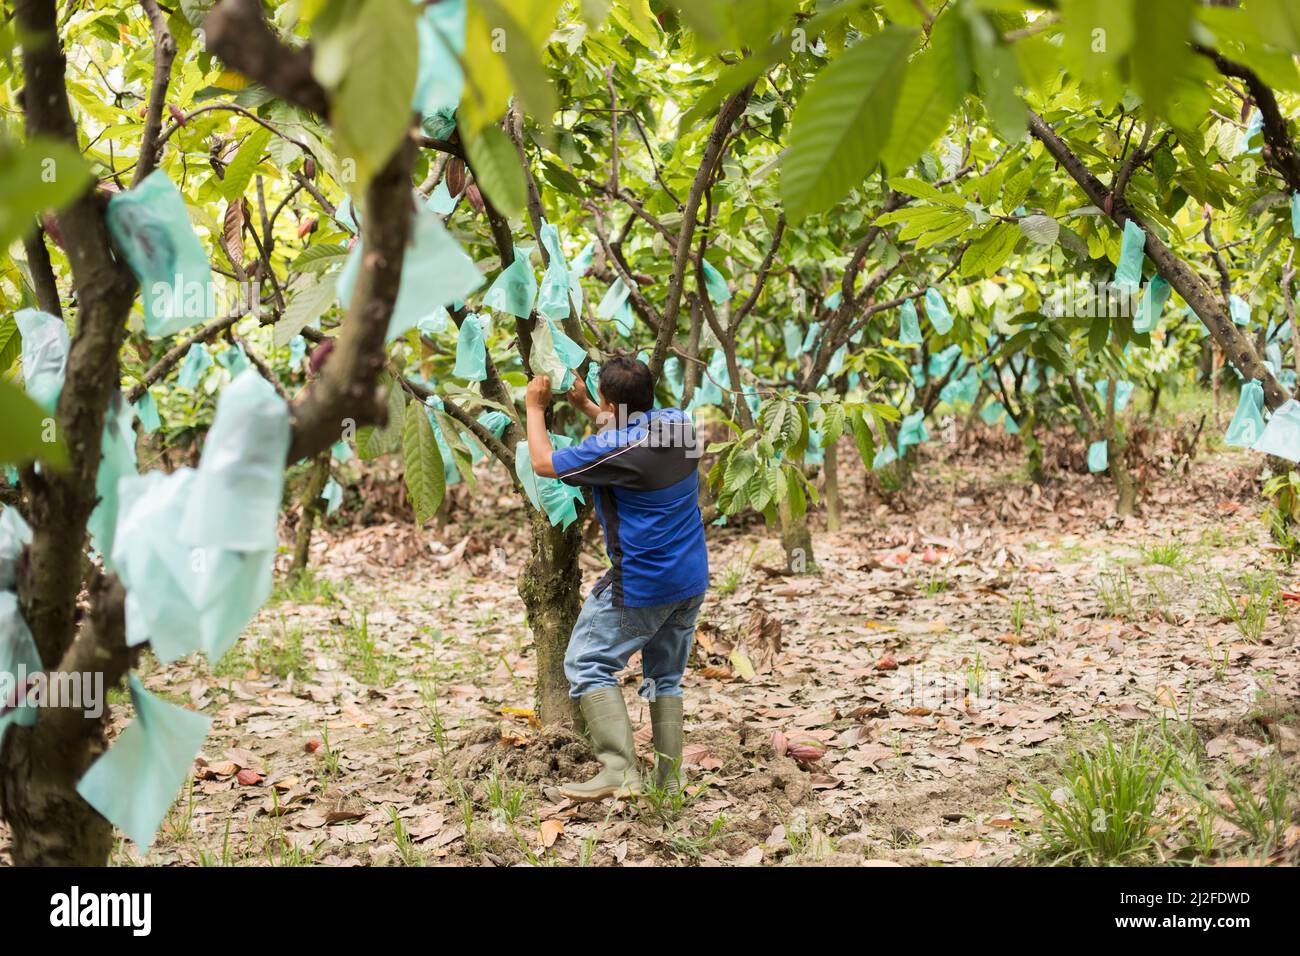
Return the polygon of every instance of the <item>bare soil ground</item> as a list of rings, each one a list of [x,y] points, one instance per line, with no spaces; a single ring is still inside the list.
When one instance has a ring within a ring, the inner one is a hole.
[[[1254,456],[1220,451],[1149,476],[1140,517],[1119,520],[1108,479],[1062,470],[1042,487],[1023,480],[1016,446],[988,435],[946,447],[935,442],[906,492],[880,497],[859,468],[844,476],[846,527],[830,534],[814,519],[817,573],[789,574],[775,533],[757,525],[710,529],[713,581],[686,686],[688,799],[681,805],[653,798],[636,805],[570,805],[554,788],[596,769],[586,745],[570,731],[540,731],[531,710],[532,652],[514,576],[525,552],[518,512],[496,508],[490,480],[476,494],[492,518],[461,510],[443,528],[420,531],[393,521],[316,535],[311,578],[266,606],[234,651],[213,668],[202,660],[146,669],[147,687],[214,717],[209,741],[146,863],[151,864],[623,864],[1009,864],[1030,861],[1038,810],[1029,798],[1035,781],[1052,786],[1063,756],[1105,727],[1121,738],[1141,728],[1196,748],[1208,768],[1228,768],[1257,783],[1267,761],[1295,777],[1300,660],[1289,599],[1296,575],[1269,546]],[[1300,834],[1292,815],[1280,837],[1261,849],[1227,820],[1213,820],[1214,849],[1190,855],[1201,861],[1296,861]],[[1171,807],[1156,859],[1189,858],[1185,820]],[[640,674],[634,659],[624,684],[641,748],[649,752],[648,713],[634,693]],[[120,842],[114,862],[139,863],[137,848]],[[594,546],[583,567],[592,581],[601,570]]]

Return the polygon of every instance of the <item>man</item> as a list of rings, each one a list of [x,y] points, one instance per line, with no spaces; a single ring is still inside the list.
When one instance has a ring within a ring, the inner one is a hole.
[[[533,378],[526,391],[527,435],[531,464],[536,475],[592,488],[611,566],[589,595],[575,624],[564,663],[572,697],[578,699],[601,770],[592,780],[561,787],[563,795],[579,801],[638,795],[641,784],[630,721],[616,675],[638,649],[642,653],[643,693],[650,701],[657,787],[678,793],[685,782],[680,771],[683,739],[681,682],[708,580],[707,552],[698,498],[697,468],[699,452],[690,418],[680,409],[654,409],[654,379],[645,363],[630,357],[615,357],[600,367],[597,405],[579,379],[567,396],[576,407],[603,428],[578,445],[554,450],[543,417],[552,393],[548,377]]]

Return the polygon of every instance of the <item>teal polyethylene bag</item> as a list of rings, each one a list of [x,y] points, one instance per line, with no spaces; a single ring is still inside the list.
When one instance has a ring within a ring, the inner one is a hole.
[[[617,277],[597,306],[597,316],[602,319],[612,319],[625,304],[630,294],[630,289],[621,277]]]
[[[928,433],[924,423],[924,412],[919,410],[902,418],[898,435],[898,444],[899,454],[905,453],[908,448],[922,443],[928,440]]]
[[[345,196],[336,208],[334,218],[337,223],[348,232],[354,235],[358,232],[359,226],[355,213],[354,207],[350,197]]]
[[[436,310],[478,289],[484,281],[473,261],[446,229],[437,215],[426,208],[417,208],[403,262],[398,294],[386,333],[386,341],[391,341],[411,329]],[[348,308],[365,253],[364,238],[357,241],[347,258],[336,285],[338,301],[344,309]]]
[[[126,638],[130,647],[148,641],[154,653],[164,664],[202,650],[213,663],[226,652],[271,593],[275,547],[260,551],[239,551],[181,541],[175,530],[184,523],[187,510],[195,501],[201,479],[195,469],[181,468],[169,474],[157,470],[119,480],[119,510],[112,557],[113,565],[126,590]],[[228,519],[237,523],[245,519],[238,513]]]
[[[847,346],[842,346],[834,352],[828,363],[825,377],[833,377],[840,374],[844,368],[847,352]]]
[[[487,331],[487,318],[471,312],[465,316],[458,332],[455,363],[453,369],[453,375],[468,381],[484,381],[487,377],[486,365],[487,355],[486,341]]]
[[[1104,440],[1099,440],[1090,444],[1087,451],[1087,465],[1090,472],[1098,473],[1108,469],[1108,442]]]
[[[673,399],[673,406],[680,406],[684,388],[684,368],[680,359],[675,356],[671,356],[664,362],[663,375]]]
[[[81,797],[137,844],[143,854],[148,851],[162,822],[190,772],[195,758],[208,734],[211,717],[165,701],[149,693],[134,672],[127,679],[136,717],[80,779],[76,788]]]
[[[538,477],[532,469],[527,440],[516,443],[515,456],[515,470],[527,497],[534,507],[544,512],[552,525],[567,528],[576,518],[577,502],[583,500],[582,489],[568,485],[558,479]],[[551,434],[554,448],[569,447],[574,442],[570,437]]]
[[[229,372],[232,380],[250,368],[250,364],[242,346],[237,344],[227,348],[218,354],[216,358],[217,363]]]
[[[523,247],[515,245],[514,250],[514,259],[497,277],[484,295],[483,304],[494,311],[509,313],[519,318],[526,318],[531,315],[538,291],[538,284],[530,262],[532,247]]]
[[[34,309],[26,308],[17,311],[14,316],[21,338],[21,363],[25,389],[33,400],[48,412],[54,411],[63,385],[70,343],[70,338],[65,323],[57,317]]]
[[[354,456],[351,446],[344,440],[340,439],[331,446],[331,457],[340,463],[345,463],[351,460]]]
[[[194,494],[178,527],[172,529],[180,541],[196,547],[217,547],[241,551],[275,550],[277,546],[277,521],[282,498],[284,470],[291,437],[287,404],[255,369],[244,371],[221,393],[196,474]]]
[[[321,498],[326,502],[326,515],[333,515],[341,505],[343,496],[343,491],[342,487],[335,479],[331,477],[322,490]]]
[[[41,673],[44,669],[28,626],[21,615],[16,594],[4,589],[0,594],[0,747],[10,725],[32,726],[36,723],[37,713],[35,706],[9,706],[20,699],[29,676]]]
[[[112,555],[119,510],[119,482],[121,478],[135,475],[137,468],[135,448],[136,436],[133,428],[134,410],[116,393],[111,399],[101,437],[101,458],[96,477],[96,492],[99,499],[86,524],[92,545],[101,555],[107,569],[113,570]]]
[[[890,464],[898,459],[898,454],[894,447],[889,444],[885,444],[878,449],[872,461],[872,469],[877,470]]]
[[[1300,191],[1293,191],[1291,198],[1291,216],[1292,222],[1293,238],[1300,238]]]
[[[1282,355],[1281,348],[1277,343],[1272,343],[1267,346],[1265,350],[1265,363],[1275,377],[1281,374],[1282,367]]]
[[[577,369],[588,356],[587,351],[566,333],[558,322],[552,321],[550,327],[555,350],[565,367],[571,369]]]
[[[715,304],[723,304],[730,301],[732,294],[724,277],[711,263],[704,259],[702,265],[708,298]]]
[[[431,395],[425,400],[426,412],[444,468],[444,482],[447,487],[456,484],[461,481],[461,475],[450,445],[447,440],[435,411],[443,411],[445,407],[441,398],[435,395]]]
[[[1012,416],[1008,413],[1003,419],[1003,423],[1006,433],[1012,435],[1019,434],[1020,428],[1018,424]]]
[[[15,507],[7,506],[0,510],[0,592],[14,590],[16,586],[16,565],[23,548],[31,543],[32,535],[30,528]]]
[[[561,394],[568,391],[573,381],[573,373],[557,353],[550,320],[542,319],[536,323],[532,336],[529,363],[535,375],[544,375],[550,377],[552,394]]]
[[[136,413],[145,434],[151,434],[159,429],[162,423],[156,402],[151,393],[147,389],[134,404]]]
[[[1231,446],[1249,448],[1253,447],[1265,430],[1266,424],[1262,414],[1264,402],[1264,395],[1261,383],[1255,379],[1242,384],[1237,408],[1224,437],[1224,443]]]
[[[980,416],[984,424],[993,425],[1005,414],[1005,407],[999,402],[995,400],[987,403],[981,411]]]
[[[1251,317],[1251,310],[1249,304],[1242,298],[1235,294],[1231,294],[1229,299],[1230,313],[1232,319],[1237,326],[1245,326],[1249,325]]]
[[[178,386],[192,391],[196,389],[203,377],[213,364],[211,353],[203,343],[193,343],[187,352],[178,375],[177,382]]]
[[[801,351],[811,353],[816,345],[821,331],[821,323],[815,321],[808,328],[801,345]]]
[[[460,103],[464,81],[461,59],[465,50],[467,17],[466,0],[443,0],[423,8],[417,19],[418,57],[417,78],[412,97],[412,109],[425,117],[438,117],[452,113]]]
[[[1254,446],[1255,451],[1273,455],[1295,462],[1300,462],[1300,402],[1290,399],[1272,412],[1264,431]]]
[[[786,357],[790,359],[797,359],[801,353],[802,331],[794,321],[787,319],[782,326],[782,338]]]
[[[1119,380],[1116,385],[1115,407],[1117,412],[1123,411],[1130,399],[1135,388],[1134,383],[1124,380]],[[1104,407],[1108,400],[1107,396],[1108,386],[1107,379],[1095,383],[1095,388]]]
[[[917,363],[910,366],[911,378],[913,385],[917,388],[921,388],[926,384],[927,378],[925,367]]]
[[[842,301],[842,289],[837,289],[829,295],[823,300],[823,304],[826,309],[833,311],[839,308]]]
[[[593,402],[599,404],[601,400],[599,396],[599,374],[600,366],[593,361],[589,366],[586,381],[586,385],[589,396]]]
[[[584,291],[580,281],[591,267],[594,259],[595,241],[588,243],[580,252],[571,265],[569,277],[569,287],[572,306],[574,314],[580,317],[583,313]]]
[[[437,215],[445,217],[454,211],[457,197],[451,195],[445,179],[442,179],[435,187],[426,203],[428,209]]]
[[[557,228],[543,219],[541,229],[541,241],[549,260],[544,272],[537,300],[537,313],[548,319],[562,321],[571,314],[572,307],[570,287],[570,272],[565,262],[562,246]]]
[[[117,248],[139,281],[143,301],[145,331],[152,337],[168,336],[213,318],[213,282],[208,257],[192,227],[185,202],[177,188],[162,170],[155,170],[133,189],[115,194],[109,201],[105,217],[107,227]]]
[[[1114,278],[1114,285],[1124,290],[1137,291],[1141,286],[1146,236],[1144,232],[1131,218],[1125,221],[1121,249]]]
[[[417,321],[416,327],[420,335],[431,337],[445,331],[448,327],[450,319],[446,307],[439,307]]]
[[[939,379],[947,375],[961,356],[961,347],[955,344],[949,346],[941,352],[931,355],[927,367],[927,375],[932,378]]]
[[[903,305],[901,309],[899,341],[903,344],[919,344],[923,342],[915,300],[909,299]]]
[[[940,399],[950,404],[961,402],[968,404],[973,403],[978,394],[980,387],[980,380],[976,371],[973,367],[968,373],[960,378],[951,381],[941,390]]]
[[[941,335],[946,334],[951,330],[953,323],[953,318],[946,304],[937,289],[928,288],[924,297],[925,301],[926,314],[936,333]]]
[[[290,341],[289,345],[290,351],[290,366],[296,370],[303,360],[306,356],[308,351],[307,339],[301,335],[295,335]]]
[[[1157,274],[1148,282],[1141,303],[1138,314],[1134,319],[1133,326],[1135,333],[1149,333],[1157,327],[1163,311],[1170,297],[1171,285]]]

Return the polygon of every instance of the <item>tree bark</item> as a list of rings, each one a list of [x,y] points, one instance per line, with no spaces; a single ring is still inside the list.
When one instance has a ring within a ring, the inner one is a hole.
[[[528,625],[533,635],[537,663],[536,686],[536,708],[543,726],[576,725],[577,717],[576,703],[569,695],[569,685],[563,666],[565,653],[581,606],[581,572],[577,561],[582,545],[582,516],[565,530],[551,524],[544,513],[535,510],[531,514],[532,550],[519,578],[518,591],[525,605]]]
[[[309,562],[309,549],[314,526],[321,512],[321,496],[329,478],[331,453],[328,449],[318,454],[309,473],[300,499],[301,517],[296,531],[294,556],[289,573],[290,580],[296,579],[306,572]]]
[[[842,526],[842,516],[838,474],[838,442],[833,442],[824,449],[824,458],[823,467],[827,528],[828,532],[838,532]]]

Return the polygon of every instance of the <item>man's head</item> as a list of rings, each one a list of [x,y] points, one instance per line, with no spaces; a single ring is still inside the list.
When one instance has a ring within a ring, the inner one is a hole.
[[[601,366],[598,378],[599,402],[603,410],[617,414],[619,406],[623,406],[627,415],[650,411],[654,405],[654,381],[649,369],[644,362],[630,356],[618,356],[608,360]]]

